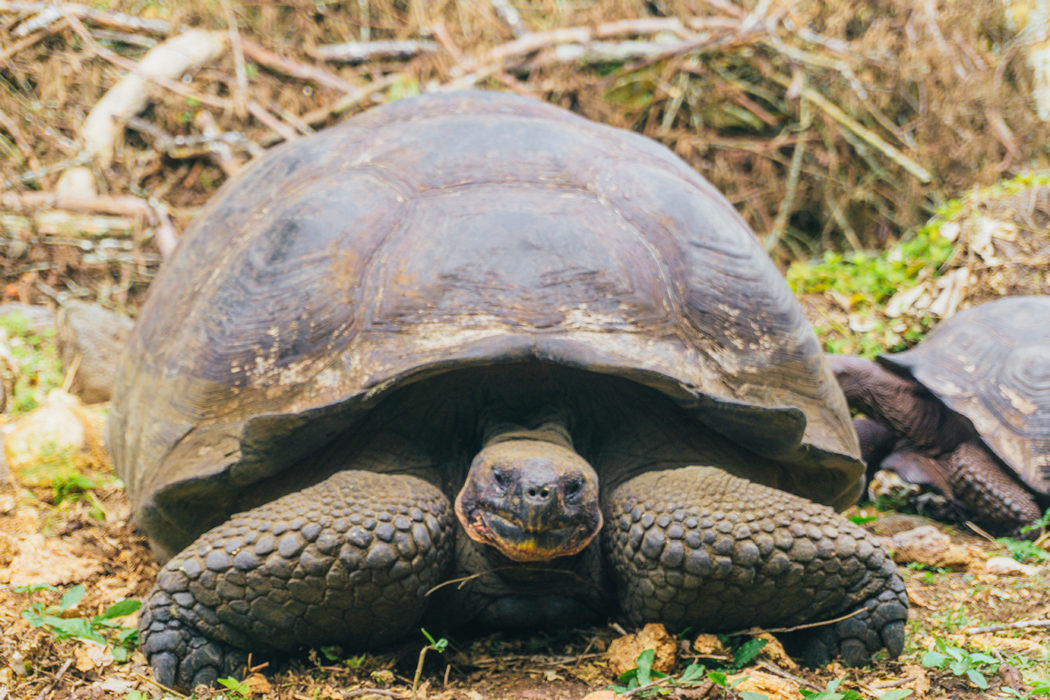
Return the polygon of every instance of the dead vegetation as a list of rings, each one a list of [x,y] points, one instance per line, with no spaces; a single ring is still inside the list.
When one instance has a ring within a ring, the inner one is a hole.
[[[972,184],[985,184],[1046,161],[1047,125],[1035,114],[1025,40],[999,3],[909,2],[731,2],[727,0],[565,2],[434,2],[379,0],[339,3],[146,3],[128,0],[93,6],[0,1],[0,160],[4,165],[2,235],[5,294],[27,301],[65,293],[134,308],[156,267],[195,211],[224,180],[267,146],[305,134],[373,104],[422,90],[476,87],[509,90],[545,99],[597,120],[645,133],[669,145],[725,192],[781,261],[829,248],[881,247],[927,217],[932,206]]]

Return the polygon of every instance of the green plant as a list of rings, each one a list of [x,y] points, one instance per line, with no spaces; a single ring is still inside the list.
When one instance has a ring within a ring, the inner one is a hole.
[[[1028,700],[1031,698],[1039,696],[1050,696],[1050,679],[1046,678],[1041,678],[1030,681],[1031,689],[1024,691],[1020,691],[1008,686],[1003,685],[999,690],[1008,696],[1020,700]]]
[[[960,677],[966,677],[969,681],[982,690],[987,688],[988,682],[983,672],[991,666],[998,667],[1000,661],[984,653],[974,653],[962,648],[948,645],[945,641],[939,638],[934,638],[936,650],[928,651],[922,656],[921,663],[923,667],[950,671],[954,675]]]
[[[849,689],[839,692],[839,688],[845,679],[840,678],[828,682],[824,690],[816,691],[805,689],[800,689],[801,696],[810,700],[865,700],[857,690]],[[900,700],[912,694],[912,689],[895,689],[881,695],[877,700]]]
[[[232,696],[233,700],[248,700],[251,696],[251,691],[250,687],[247,683],[231,677],[217,679],[218,682],[229,690]]]
[[[435,640],[425,629],[421,629],[422,633],[429,642],[421,649],[413,678],[411,698],[414,700],[417,696],[418,683],[422,672],[427,652],[432,650],[438,653],[443,653],[448,645],[448,641],[445,637]]]
[[[969,619],[965,607],[961,605],[956,608],[949,608],[934,616],[940,623],[940,627],[946,631],[952,631],[964,628],[969,624]]]
[[[50,441],[40,447],[38,452],[25,467],[17,469],[19,479],[24,485],[32,487],[49,487],[53,490],[50,501],[55,507],[65,502],[85,500],[91,504],[90,515],[99,520],[106,520],[106,512],[93,490],[117,484],[119,480],[111,474],[99,471],[90,454],[69,446],[62,446]]]
[[[76,606],[87,592],[81,583],[64,592],[57,605],[46,605],[40,602],[32,602],[30,607],[22,610],[21,615],[32,627],[47,627],[59,640],[73,638],[110,646],[114,661],[126,662],[130,652],[138,643],[138,629],[133,627],[124,627],[115,620],[135,612],[142,606],[140,601],[129,599],[119,601],[91,619],[61,616]],[[15,592],[30,595],[43,591],[58,591],[53,587],[43,583],[31,586],[15,587]]]
[[[14,415],[25,413],[39,406],[49,391],[63,384],[64,373],[58,353],[54,330],[34,331],[29,320],[18,312],[0,317],[0,328],[10,350],[12,378],[12,395],[8,411]]]
[[[1000,537],[997,541],[1004,545],[1014,559],[1020,562],[1033,562],[1037,563],[1050,561],[1050,553],[1033,542],[1028,540],[1019,540],[1007,537]]]
[[[756,658],[767,643],[767,639],[753,638],[745,641],[737,646],[732,647],[733,660],[730,666],[731,670],[739,670],[748,664]],[[723,639],[724,645],[727,641]]]
[[[654,670],[652,666],[655,660],[655,650],[647,649],[640,653],[636,660],[635,667],[625,672],[619,676],[617,684],[611,685],[608,689],[619,694],[629,692],[639,697],[647,697],[654,694],[667,692],[665,687],[677,685],[692,685],[703,680],[705,668],[702,664],[693,663],[688,666],[680,676],[676,677]]]

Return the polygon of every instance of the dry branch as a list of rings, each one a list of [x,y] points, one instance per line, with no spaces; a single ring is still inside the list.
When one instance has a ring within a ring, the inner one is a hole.
[[[274,71],[293,77],[317,83],[347,93],[353,93],[357,91],[357,87],[321,67],[307,65],[281,56],[242,36],[241,43],[245,56],[251,60]]]
[[[1026,620],[1007,623],[996,624],[982,627],[970,628],[962,630],[966,634],[971,634],[992,633],[1012,629],[1050,627],[1050,619],[1037,619],[1035,620]]]
[[[171,25],[167,21],[154,19],[144,19],[123,13],[99,10],[73,3],[31,2],[0,2],[0,13],[30,14],[34,16],[23,22],[12,31],[12,35],[18,37],[26,36],[33,31],[47,27],[68,16],[73,16],[93,24],[131,32],[142,32],[165,35],[172,31]]]
[[[120,216],[149,218],[152,214],[149,205],[144,199],[132,196],[108,196],[104,195],[84,196],[73,194],[60,194],[52,192],[28,191],[19,193],[9,192],[0,193],[0,203],[5,210],[15,212],[29,212],[41,209],[62,209],[93,214],[111,214]]]
[[[160,44],[146,54],[121,81],[112,87],[90,112],[81,129],[85,152],[103,167],[107,167],[112,158],[114,145],[128,119],[147,107],[151,83],[158,82],[166,86],[186,72],[215,60],[226,48],[227,38],[225,33],[191,29]]]
[[[308,50],[310,55],[321,60],[350,63],[359,63],[372,60],[389,59],[407,59],[422,54],[436,52],[439,48],[435,42],[423,40],[407,40],[399,41],[392,40],[388,41],[352,42],[319,46]]]

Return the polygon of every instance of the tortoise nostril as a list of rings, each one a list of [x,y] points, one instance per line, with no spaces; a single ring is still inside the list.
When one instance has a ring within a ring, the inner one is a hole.
[[[541,504],[545,504],[551,500],[552,494],[554,489],[549,485],[538,485],[534,484],[526,487],[525,492],[526,499],[534,503]]]

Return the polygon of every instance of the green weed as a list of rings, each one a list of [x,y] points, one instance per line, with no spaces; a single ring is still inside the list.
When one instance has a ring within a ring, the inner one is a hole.
[[[76,617],[63,617],[62,615],[76,606],[87,592],[81,583],[63,593],[57,605],[46,605],[40,602],[31,603],[30,607],[22,610],[21,615],[32,627],[47,627],[58,640],[73,638],[110,646],[113,659],[117,662],[127,661],[130,651],[136,647],[138,639],[138,628],[121,626],[116,620],[135,612],[142,606],[140,601],[129,599],[122,600],[112,605],[101,613],[89,619]],[[15,592],[30,595],[43,591],[58,591],[53,587],[43,583],[31,586],[15,587]]]
[[[648,697],[658,693],[665,693],[667,687],[678,685],[692,685],[703,681],[705,677],[705,668],[702,664],[694,663],[689,665],[677,678],[655,670],[651,667],[655,660],[655,650],[647,649],[640,653],[636,660],[635,667],[625,672],[618,677],[618,683],[607,688],[617,693],[625,693],[630,692],[639,697]]]
[[[974,653],[962,648],[948,645],[945,641],[939,638],[934,638],[935,650],[926,652],[920,660],[923,667],[950,671],[954,676],[966,678],[974,685],[983,690],[988,687],[988,682],[984,672],[997,669],[1000,661],[984,653]]]
[[[50,390],[63,385],[64,373],[54,336],[54,331],[50,329],[39,333],[34,331],[29,320],[18,312],[0,317],[0,332],[6,339],[14,366],[10,368],[12,375],[12,392],[7,409],[10,414],[17,415],[30,411],[40,405]]]
[[[816,691],[805,689],[800,689],[801,696],[809,700],[865,700],[857,690],[849,689],[838,691],[844,679],[840,678],[828,682],[824,690]],[[895,689],[879,696],[877,700],[901,700],[914,692],[909,689]]]
[[[251,696],[250,686],[246,682],[240,681],[231,677],[226,678],[218,678],[217,682],[227,688],[231,694],[232,700],[248,700]]]
[[[448,641],[445,637],[435,640],[425,629],[420,630],[429,643],[421,649],[413,678],[411,696],[413,700],[417,697],[417,690],[419,681],[424,665],[426,655],[428,651],[434,651],[438,653],[443,653],[448,646]]]
[[[1000,692],[1004,693],[1009,697],[1015,698],[1017,700],[1027,700],[1039,696],[1050,696],[1050,679],[1045,678],[1041,678],[1030,682],[1032,688],[1026,691],[1020,691],[1008,686],[1004,686],[1000,688]]]
[[[1040,563],[1050,561],[1050,553],[1033,542],[1026,540],[1019,540],[1007,537],[1000,537],[997,541],[1005,546],[1009,552],[1011,557],[1020,562],[1025,562]]]

